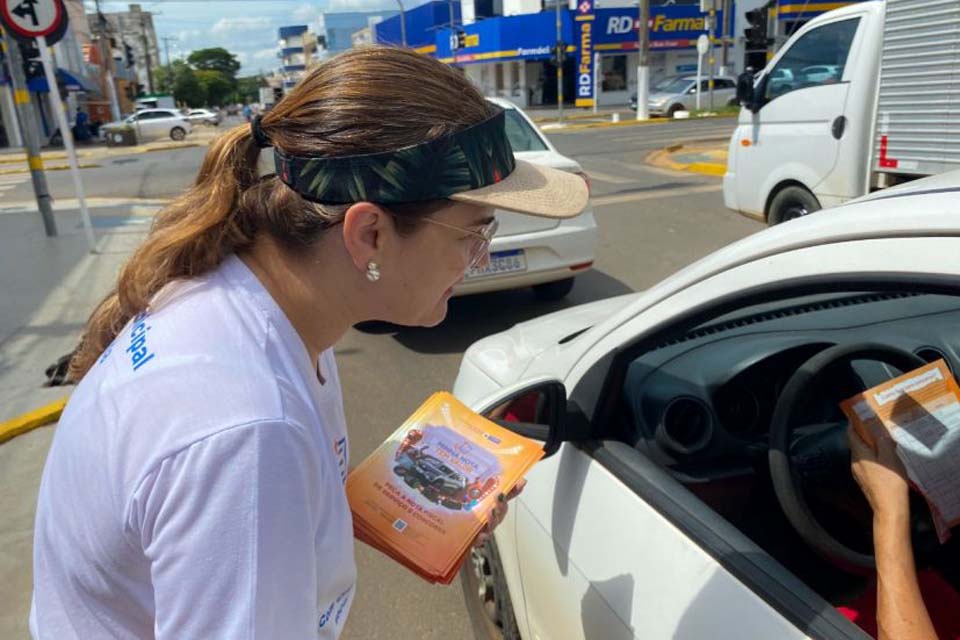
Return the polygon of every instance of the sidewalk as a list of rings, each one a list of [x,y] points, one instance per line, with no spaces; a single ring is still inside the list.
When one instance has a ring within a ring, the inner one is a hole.
[[[90,207],[99,253],[89,254],[78,211],[59,201],[55,213],[59,237],[46,238],[41,219],[35,208],[7,206],[0,209],[0,287],[4,302],[0,309],[0,423],[68,396],[73,386],[45,388],[45,368],[75,347],[90,312],[113,286],[118,270],[131,251],[143,239],[160,202],[104,201]],[[4,513],[0,533],[0,602],[0,638],[28,638],[27,620],[32,589],[32,543],[34,514],[41,473],[55,427],[51,425],[34,429],[0,445],[0,513]]]
[[[649,164],[675,170],[722,177],[726,173],[729,138],[719,138],[712,140],[705,140],[692,145],[673,145],[652,153],[645,159]]]
[[[82,168],[95,168],[100,166],[97,161],[113,157],[182,148],[205,146],[229,129],[229,126],[214,127],[196,126],[193,130],[183,141],[157,140],[134,146],[109,147],[104,144],[77,146],[78,165]],[[25,149],[20,148],[0,149],[0,175],[28,172]],[[66,151],[61,149],[48,149],[41,152],[45,171],[69,170]]]

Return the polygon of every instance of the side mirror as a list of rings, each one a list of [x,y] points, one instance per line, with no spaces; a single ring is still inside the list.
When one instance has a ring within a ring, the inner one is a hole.
[[[528,387],[516,389],[495,406],[482,412],[486,417],[499,425],[523,436],[544,442],[545,458],[556,452],[562,442],[583,440],[589,438],[589,422],[576,405],[567,401],[566,391],[562,383],[555,381],[536,383]]]
[[[754,102],[754,81],[755,77],[753,73],[749,71],[745,71],[738,76],[736,96],[739,104],[748,107]]]

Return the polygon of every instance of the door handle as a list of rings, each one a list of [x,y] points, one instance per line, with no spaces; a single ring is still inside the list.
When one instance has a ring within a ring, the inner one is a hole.
[[[842,138],[844,132],[847,119],[842,115],[835,118],[832,124],[832,134],[834,138],[838,140]]]

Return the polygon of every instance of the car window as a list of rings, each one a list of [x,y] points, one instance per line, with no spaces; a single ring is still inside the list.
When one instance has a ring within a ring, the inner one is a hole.
[[[141,112],[135,116],[137,121],[144,121],[154,119],[157,117],[154,112]]]
[[[765,98],[769,100],[799,89],[840,82],[851,44],[860,21],[859,17],[823,25],[808,32],[802,36],[792,45],[778,62],[766,83]]]
[[[690,80],[686,78],[669,77],[662,80],[653,87],[656,92],[667,93],[685,93],[691,84]]]
[[[505,109],[506,123],[506,133],[511,146],[514,152],[537,151],[544,151],[549,149],[539,135],[519,113],[514,109]]]
[[[734,88],[735,84],[732,80],[728,79],[720,79],[715,81],[715,88],[726,89]]]

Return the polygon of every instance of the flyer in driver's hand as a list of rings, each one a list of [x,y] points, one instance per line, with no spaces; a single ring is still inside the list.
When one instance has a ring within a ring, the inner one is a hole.
[[[489,519],[500,494],[507,494],[544,453],[540,444],[520,436],[475,413],[447,392],[433,395],[394,433],[348,476],[346,490],[353,516],[355,537],[381,551],[429,581],[449,584],[455,576],[478,534]]]
[[[875,448],[874,429],[886,429],[897,445],[897,451],[911,482],[928,501],[941,543],[949,538],[950,528],[960,523],[960,476],[957,472],[957,464],[960,459],[960,388],[942,359],[877,386],[843,402],[841,407],[862,439]]]

